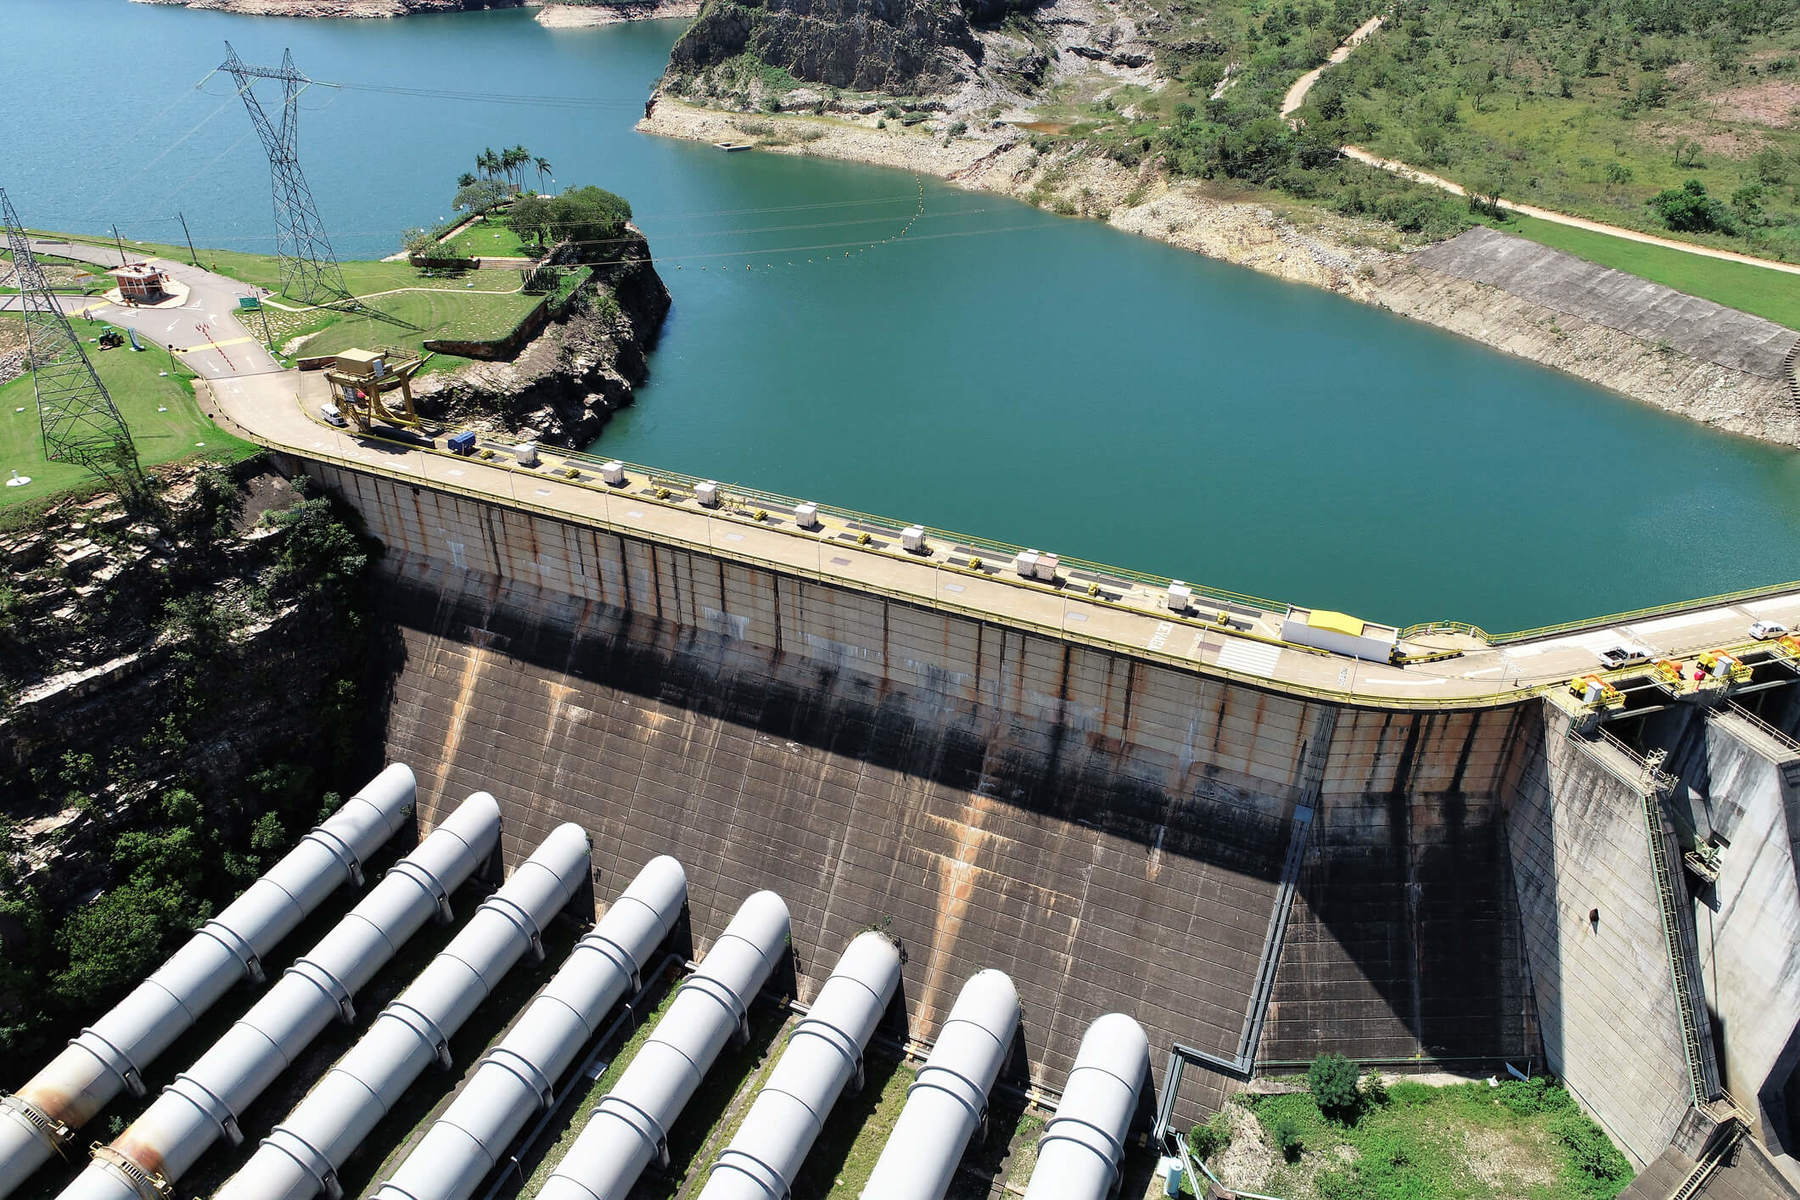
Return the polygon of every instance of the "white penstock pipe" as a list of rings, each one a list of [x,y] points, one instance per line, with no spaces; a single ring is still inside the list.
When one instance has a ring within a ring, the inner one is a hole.
[[[352,998],[434,913],[449,920],[448,896],[489,859],[499,839],[500,811],[491,794],[475,793],[402,859],[339,924],[286,972],[252,1008],[110,1145],[94,1149],[95,1160],[62,1194],[62,1200],[156,1200],[222,1135],[236,1145],[241,1139],[237,1123],[246,1108],[335,1019],[352,1019]]]
[[[60,1055],[15,1093],[0,1100],[0,1198],[6,1197],[54,1153],[68,1150],[78,1129],[122,1090],[144,1095],[142,1071],[236,983],[245,978],[262,979],[261,959],[343,882],[361,883],[361,862],[399,829],[415,800],[414,774],[404,765],[394,763],[358,792],[182,947],[150,977],[91,1027],[83,1030]]]
[[[1000,970],[981,970],[966,983],[943,1026],[930,1055],[908,1091],[908,1099],[861,1194],[862,1200],[942,1200],[971,1137],[985,1116],[988,1094],[1008,1054],[1021,1016],[1013,981]]]
[[[805,1017],[792,1032],[787,1049],[754,1102],[732,1142],[717,1161],[699,1200],[786,1200],[802,1164],[845,1086],[862,1077],[862,1053],[899,985],[901,958],[892,941],[878,932],[865,932],[852,941]]]
[[[673,1003],[616,1085],[594,1110],[589,1123],[539,1193],[539,1200],[624,1200],[649,1162],[666,1156],[667,1134],[731,1035],[747,1029],[747,1009],[785,950],[791,922],[784,902],[770,890],[749,896],[693,975],[683,983]]]
[[[542,954],[540,930],[565,906],[589,873],[588,837],[578,824],[560,825],[480,908],[452,941],[376,1019],[355,1046],[340,1059],[216,1194],[217,1200],[307,1200],[322,1193],[335,1200],[341,1195],[336,1172],[431,1061],[449,1065],[448,1041],[528,948]]]
[[[476,1071],[395,1172],[376,1192],[374,1200],[468,1200],[533,1115],[554,1103],[556,1085],[620,999],[641,984],[641,973],[679,918],[686,901],[686,879],[679,862],[664,855],[646,865],[590,933],[577,944],[560,970]]]
[[[1026,1200],[1106,1200],[1118,1182],[1125,1145],[1148,1067],[1148,1045],[1145,1033],[1135,1020],[1121,1013],[1111,1013],[1094,1020],[1084,1035],[1058,1107],[1040,1139],[1038,1159],[1026,1192]]]

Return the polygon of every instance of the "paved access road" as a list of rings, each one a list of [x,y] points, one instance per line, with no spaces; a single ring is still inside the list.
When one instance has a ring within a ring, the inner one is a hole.
[[[244,331],[232,310],[248,286],[187,265],[156,260],[192,290],[188,306],[178,310],[143,310],[102,304],[89,315],[130,327],[172,349],[205,379],[202,407],[235,434],[275,449],[411,483],[467,493],[652,540],[669,538],[708,548],[719,557],[804,572],[1009,624],[1309,695],[1382,706],[1460,707],[1512,702],[1534,688],[1564,685],[1573,675],[1598,670],[1595,654],[1608,646],[1633,642],[1661,656],[1685,659],[1703,650],[1743,644],[1752,619],[1771,619],[1800,626],[1800,590],[1742,603],[1716,605],[1633,623],[1598,621],[1592,626],[1516,645],[1494,647],[1469,639],[1431,639],[1464,647],[1461,657],[1402,668],[1313,652],[1278,641],[1282,612],[1259,613],[1229,627],[1166,612],[1158,587],[1115,580],[1106,586],[1113,599],[1091,599],[1079,581],[1053,585],[1021,581],[1009,568],[973,572],[940,540],[927,556],[865,547],[837,538],[847,524],[823,512],[821,533],[779,528],[728,511],[703,509],[690,499],[655,500],[642,472],[632,472],[633,485],[618,491],[594,483],[592,460],[573,460],[586,479],[575,483],[552,474],[567,462],[552,450],[534,470],[512,465],[509,454],[486,463],[325,425],[315,414],[328,392],[322,375],[283,369]],[[43,251],[108,264],[107,251],[44,241]],[[216,340],[198,345],[187,331],[206,324]]]
[[[175,260],[155,258],[148,260],[190,289],[187,302],[179,307],[151,308],[114,304],[101,297],[59,296],[65,313],[129,328],[180,355],[189,368],[208,380],[285,370],[236,316],[240,297],[262,295],[261,289]],[[117,264],[118,251],[97,246],[33,237],[33,251],[110,267]],[[0,303],[0,310],[18,308],[18,296],[7,296]]]

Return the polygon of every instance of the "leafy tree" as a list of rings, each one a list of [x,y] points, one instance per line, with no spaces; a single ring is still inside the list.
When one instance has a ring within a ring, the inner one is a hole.
[[[1358,1070],[1355,1064],[1340,1054],[1326,1052],[1316,1057],[1308,1068],[1307,1076],[1310,1092],[1321,1113],[1329,1117],[1342,1120],[1353,1117],[1359,1104]]]
[[[1700,180],[1690,179],[1680,188],[1667,189],[1650,198],[1648,204],[1670,230],[1681,232],[1734,232],[1734,224],[1729,209],[1709,195]]]
[[[1756,226],[1769,223],[1762,206],[1766,195],[1766,188],[1760,182],[1741,187],[1732,193],[1730,200],[1730,207],[1737,220],[1748,226]]]
[[[550,201],[551,220],[558,237],[577,244],[582,250],[581,257],[588,259],[605,258],[613,249],[613,241],[617,239],[631,215],[630,203],[615,194],[594,186],[567,190]]]
[[[1496,218],[1504,218],[1505,212],[1501,205],[1502,195],[1507,190],[1506,173],[1502,169],[1483,171],[1479,177],[1472,180],[1467,190],[1469,207],[1472,211]]]
[[[541,195],[524,195],[514,202],[509,211],[508,220],[513,230],[522,238],[529,237],[540,247],[544,245],[546,237],[552,232],[552,202]]]
[[[453,200],[453,206],[456,210],[483,211],[494,206],[506,197],[507,190],[504,184],[492,179],[485,179],[459,189]]]
[[[407,254],[415,256],[429,256],[438,249],[438,240],[434,231],[416,226],[405,231],[403,235],[403,245]]]
[[[327,497],[311,495],[284,509],[265,514],[264,522],[287,531],[273,564],[276,585],[297,593],[320,593],[340,603],[360,578],[368,562],[368,554],[355,533],[338,519]]]
[[[147,974],[164,954],[164,941],[202,919],[206,907],[177,888],[134,878],[71,914],[56,936],[57,945],[67,955],[69,967],[56,973],[52,981],[55,995],[66,1004],[92,1006],[96,997],[109,995]]]
[[[278,812],[267,812],[257,819],[251,828],[250,845],[253,850],[264,854],[282,849],[286,843],[288,837]]]

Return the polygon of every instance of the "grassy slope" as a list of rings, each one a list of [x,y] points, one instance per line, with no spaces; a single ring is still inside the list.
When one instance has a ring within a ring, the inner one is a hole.
[[[1451,0],[1410,9],[1406,21],[1389,23],[1338,68],[1354,138],[1378,151],[1471,185],[1499,177],[1509,198],[1616,224],[1770,257],[1800,261],[1800,125],[1777,99],[1800,83],[1800,18],[1771,18],[1760,31],[1722,49],[1709,32],[1647,33],[1601,8],[1577,19],[1568,10],[1513,10],[1475,0]],[[1748,223],[1735,235],[1672,233],[1646,204],[1650,196],[1696,178],[1722,203],[1747,184],[1764,183],[1764,225]],[[1329,88],[1321,84],[1302,113],[1315,120]],[[1677,163],[1674,148],[1688,140],[1701,143],[1696,155]]]
[[[516,234],[505,220],[484,217],[445,244],[446,251],[463,257],[490,256],[529,257],[532,248]]]
[[[208,452],[234,454],[255,449],[214,426],[198,409],[185,371],[170,372],[169,356],[155,349],[136,354],[127,347],[102,351],[91,344],[84,345],[129,428],[145,467]],[[32,478],[32,484],[0,491],[0,506],[9,506],[80,486],[90,478],[82,467],[45,460],[32,379],[28,374],[0,387],[0,476],[8,476],[15,470]],[[71,323],[85,343],[103,327],[102,323],[73,319]]]
[[[1672,288],[1772,320],[1800,331],[1800,277],[1759,267],[1708,258],[1516,215],[1494,227],[1600,264],[1634,274]]]
[[[1411,1083],[1396,1083],[1386,1104],[1370,1105],[1351,1125],[1325,1119],[1307,1092],[1260,1097],[1252,1108],[1269,1151],[1269,1169],[1255,1189],[1296,1200],[1333,1200],[1350,1196],[1375,1200],[1602,1200],[1616,1195],[1631,1178],[1630,1167],[1559,1088],[1509,1082],[1495,1089],[1482,1082],[1437,1088]],[[1275,1151],[1278,1128],[1285,1123],[1299,1135],[1300,1149],[1289,1157]],[[1586,1159],[1577,1145],[1596,1153]]]

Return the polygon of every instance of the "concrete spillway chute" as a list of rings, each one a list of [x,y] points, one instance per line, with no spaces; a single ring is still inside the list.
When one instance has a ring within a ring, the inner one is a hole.
[[[337,1170],[431,1061],[449,1065],[448,1041],[527,949],[540,948],[539,932],[568,902],[589,872],[588,840],[580,825],[560,825],[480,908],[452,941],[376,1019],[355,1046],[338,1061],[217,1194],[218,1200],[307,1200],[321,1193],[338,1200]]]
[[[747,899],[693,974],[682,985],[674,1001],[612,1091],[596,1107],[586,1128],[539,1193],[540,1200],[623,1200],[649,1162],[666,1156],[667,1134],[731,1035],[747,1029],[747,1009],[785,951],[790,925],[786,906],[777,894],[764,890]]]
[[[1010,1050],[1021,1017],[1015,985],[1005,973],[990,969],[979,972],[964,985],[924,1066],[909,1089],[907,1102],[861,1195],[862,1200],[942,1200],[966,1147],[985,1116],[988,1094]]]
[[[532,1115],[554,1102],[554,1088],[610,1010],[638,981],[650,957],[675,925],[686,902],[686,877],[677,860],[664,855],[647,864],[593,929],[576,946],[553,980],[546,986],[391,1177],[375,1192],[375,1200],[468,1200]]]
[[[58,1057],[0,1105],[0,1198],[10,1193],[53,1154],[68,1147],[76,1130],[123,1090],[144,1094],[141,1072],[239,980],[262,978],[262,958],[342,883],[361,883],[361,862],[399,829],[415,800],[415,779],[409,768],[395,763],[384,770],[213,919],[133,992],[72,1041]]]
[[[439,909],[443,899],[479,869],[499,843],[500,811],[492,795],[476,792],[418,844],[335,928],[289,968],[269,991],[110,1145],[95,1150],[95,1160],[62,1194],[62,1200],[155,1200],[222,1135],[235,1144],[242,1139],[237,1123],[246,1109],[334,1019],[350,1019],[352,998]]]
[[[901,962],[896,946],[881,933],[865,932],[856,938],[839,961],[805,1018],[795,1027],[786,1050],[730,1144],[714,1166],[700,1200],[785,1200],[806,1156],[845,1086],[861,1078],[862,1052],[899,985]]]

